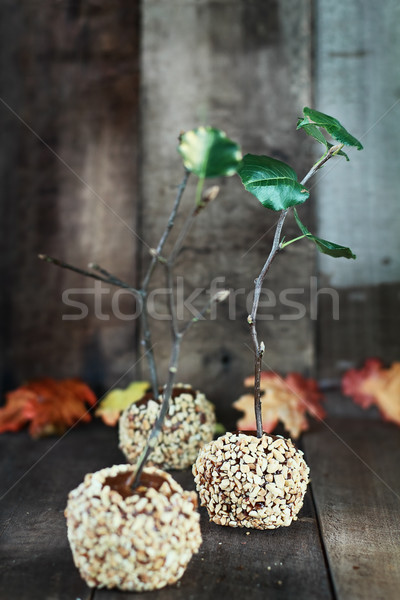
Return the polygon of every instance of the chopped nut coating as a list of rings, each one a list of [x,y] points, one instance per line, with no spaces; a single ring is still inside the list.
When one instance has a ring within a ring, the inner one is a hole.
[[[197,508],[197,498],[194,492],[183,491],[180,485],[167,473],[153,467],[145,468],[143,473],[165,480],[159,488],[141,487],[131,495],[125,497],[105,483],[106,479],[133,472],[132,465],[117,465],[87,475],[82,483],[70,492],[65,515],[67,520],[68,536],[75,564],[83,578],[90,587],[118,588],[122,590],[139,591],[158,589],[176,582],[183,574],[193,554],[197,553],[202,541]]]
[[[200,448],[213,439],[215,424],[215,414],[214,407],[203,394],[187,385],[179,383],[174,386],[174,391],[161,433],[147,463],[165,469],[183,469],[191,466],[196,459]],[[147,441],[149,433],[159,413],[162,395],[157,403],[151,399],[134,403],[123,412],[119,421],[119,446],[129,462],[135,465]]]
[[[192,469],[202,506],[206,506],[211,521],[223,525],[245,527],[260,529],[274,529],[281,526],[287,526],[297,519],[297,515],[302,506],[309,478],[309,469],[303,458],[303,454],[295,448],[291,440],[264,434],[262,438],[257,438],[251,435],[228,433],[203,447]]]

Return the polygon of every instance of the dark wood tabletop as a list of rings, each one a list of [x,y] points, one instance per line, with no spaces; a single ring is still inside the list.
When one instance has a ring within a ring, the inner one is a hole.
[[[85,474],[113,464],[125,462],[117,446],[117,431],[98,422],[71,430],[64,437],[33,441],[26,432],[0,435],[0,599],[6,600],[115,600],[124,598],[168,600],[203,600],[217,598],[254,600],[287,599],[394,600],[400,597],[400,430],[393,425],[375,420],[332,418],[325,423],[316,424],[303,436],[302,444],[311,472],[312,481],[298,520],[289,527],[270,531],[262,531],[226,528],[209,523],[205,510],[201,509],[203,544],[181,580],[175,585],[159,591],[134,594],[116,591],[88,589],[74,566],[67,539],[64,513],[68,492],[82,481]],[[193,489],[193,477],[189,471],[172,473],[186,489]]]

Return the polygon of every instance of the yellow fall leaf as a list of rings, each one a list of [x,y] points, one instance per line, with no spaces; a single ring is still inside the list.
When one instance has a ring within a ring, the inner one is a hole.
[[[133,403],[141,399],[151,385],[146,381],[137,381],[132,383],[125,389],[116,388],[110,392],[102,399],[96,412],[96,416],[101,417],[104,423],[113,427],[117,423],[121,412]]]

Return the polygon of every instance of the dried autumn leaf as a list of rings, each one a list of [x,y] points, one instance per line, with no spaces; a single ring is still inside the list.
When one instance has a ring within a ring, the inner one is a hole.
[[[126,389],[121,389],[117,388],[108,393],[101,401],[96,411],[96,416],[101,417],[103,421],[106,425],[113,426],[117,424],[120,415],[122,411],[133,403],[141,399],[151,385],[145,381],[132,382]]]
[[[96,397],[90,388],[84,383],[77,379],[69,379],[57,381],[49,377],[29,382],[6,394],[6,405],[0,409],[0,433],[19,430],[29,423],[29,433],[35,438],[56,434],[60,435],[70,427],[79,421],[87,422],[92,419],[87,407],[96,404]]]
[[[390,368],[384,369],[383,364],[379,359],[372,358],[367,360],[361,369],[351,369],[345,373],[342,379],[342,390],[345,395],[351,396],[356,403],[365,408],[375,404],[378,408],[385,419],[400,425],[400,362],[393,363]]]
[[[262,372],[260,382],[262,396],[261,399],[263,426],[264,432],[272,432],[280,420],[293,438],[297,438],[301,432],[308,428],[306,412],[317,418],[324,418],[325,413],[320,403],[323,398],[316,381],[312,379],[307,379],[297,373],[289,373],[285,379],[274,373],[268,372]],[[256,430],[256,423],[254,409],[254,394],[245,394],[234,403],[234,407],[245,412],[244,416],[236,423],[239,430]],[[250,376],[244,382],[245,387],[254,386],[254,377]]]

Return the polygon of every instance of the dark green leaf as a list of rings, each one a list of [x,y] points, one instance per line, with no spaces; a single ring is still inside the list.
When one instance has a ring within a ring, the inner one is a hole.
[[[215,177],[227,175],[233,175],[237,170],[242,158],[240,148],[236,143],[229,139],[223,131],[208,126],[202,127],[189,131],[181,135],[178,151],[182,156],[185,168],[202,178]]]
[[[238,170],[238,173],[246,190],[255,195],[264,206],[275,211],[279,211],[298,204],[302,204],[309,196],[309,192],[298,182],[296,172],[288,165],[271,157],[246,154]]]
[[[298,122],[297,128],[304,128],[309,135],[316,136],[308,130],[310,125],[325,129],[335,140],[345,145],[356,147],[359,150],[363,149],[362,143],[349,133],[341,124],[338,120],[326,114],[307,107],[303,109],[304,117],[306,118]]]
[[[310,121],[306,118],[298,120],[297,129],[302,129],[309,135],[327,147],[328,143],[326,139],[320,130],[316,125],[310,123]]]
[[[323,134],[320,130],[316,125],[310,123],[310,121],[306,118],[298,120],[297,129],[302,129],[309,135],[322,144],[326,146],[326,153],[333,145],[325,138]],[[349,158],[346,153],[340,150],[335,154],[346,157],[346,161],[349,161]]]
[[[313,235],[312,235],[301,221],[299,217],[296,209],[294,209],[294,213],[296,221],[302,233],[309,239],[315,243],[317,248],[320,252],[336,258],[342,257],[350,259],[354,259],[357,257],[352,252],[350,248],[339,245],[328,241]]]

